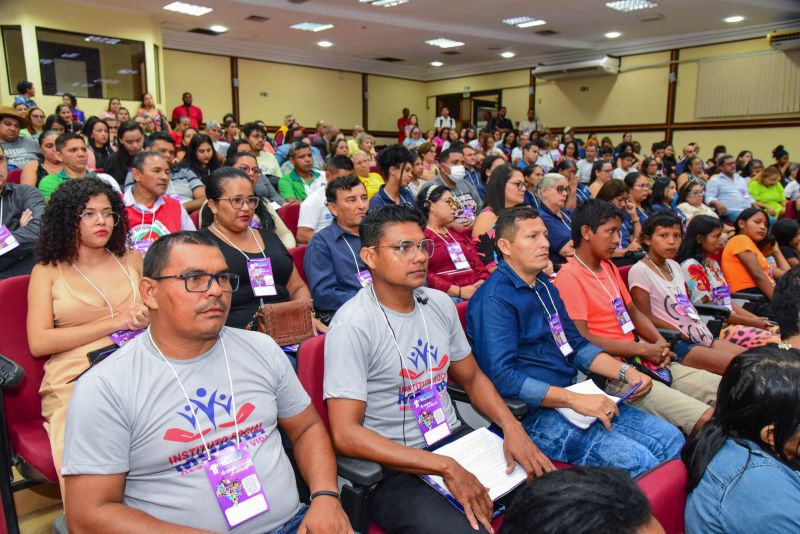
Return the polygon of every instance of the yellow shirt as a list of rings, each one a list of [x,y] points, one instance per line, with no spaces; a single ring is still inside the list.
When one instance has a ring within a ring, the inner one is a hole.
[[[379,174],[375,173],[369,173],[368,177],[363,177],[359,176],[359,179],[363,184],[367,190],[368,200],[372,198],[372,196],[378,192],[380,188],[380,186],[384,185],[384,180]]]

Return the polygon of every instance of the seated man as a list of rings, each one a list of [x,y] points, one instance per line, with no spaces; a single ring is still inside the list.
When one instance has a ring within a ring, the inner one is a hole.
[[[144,254],[157,238],[184,230],[195,231],[196,227],[187,212],[178,200],[166,195],[170,178],[168,172],[168,163],[159,152],[145,151],[137,154],[133,162],[133,176],[135,185],[127,189],[123,197],[129,224],[129,238],[132,248]]]
[[[309,243],[316,232],[320,231],[330,225],[333,217],[327,206],[326,188],[321,188],[309,195],[301,204],[298,221],[297,244]],[[327,165],[325,173],[327,184],[339,177],[354,173],[354,166],[349,156],[333,156]]]
[[[465,180],[466,172],[464,165],[464,156],[460,147],[455,147],[442,151],[438,158],[439,177],[430,182],[446,186],[451,189],[454,198],[459,205],[455,223],[450,227],[460,232],[472,228],[478,215],[482,208],[482,200],[477,190],[470,181]]]
[[[684,441],[680,433],[668,424],[625,404],[617,405],[604,395],[581,394],[565,389],[575,383],[577,372],[592,373],[610,379],[619,379],[632,386],[642,383],[631,398],[645,398],[651,390],[651,379],[630,366],[616,360],[581,336],[565,310],[560,294],[542,271],[547,267],[549,246],[545,224],[532,207],[522,206],[502,211],[495,227],[498,246],[505,260],[472,297],[468,310],[467,332],[473,344],[478,363],[503,395],[524,400],[532,410],[522,422],[528,433],[549,457],[566,463],[607,466],[623,469],[636,476],[667,460],[677,458]],[[555,408],[569,408],[583,415],[597,417],[601,423],[583,430],[571,424]]]
[[[24,116],[11,107],[4,106],[0,108],[0,146],[4,151],[4,155],[8,159],[7,166],[9,170],[21,169],[28,163],[36,160],[40,151],[37,141],[31,137],[20,137],[20,129],[28,127],[28,122]]]
[[[652,391],[648,396],[637,400],[634,405],[677,426],[688,435],[698,429],[712,416],[720,375],[670,362],[678,358],[646,315],[634,304],[628,291],[610,260],[620,240],[621,213],[605,201],[593,200],[574,212],[572,233],[577,253],[559,271],[555,284],[562,292],[567,311],[581,335],[619,359],[638,357],[643,365],[651,364],[652,369],[668,370],[671,375],[671,387],[660,381],[654,381]],[[609,385],[609,393],[618,394],[626,389],[628,385],[613,380]],[[641,342],[636,341],[637,334]]]
[[[120,187],[114,178],[106,174],[100,173],[96,174],[87,169],[87,148],[85,140],[80,134],[67,132],[56,137],[55,147],[63,163],[63,168],[59,173],[46,175],[39,183],[38,187],[47,202],[56,189],[65,182],[71,179],[79,179],[89,177],[99,178],[109,184],[115,191],[120,192]]]
[[[62,472],[65,476],[67,515],[70,532],[107,532],[124,527],[132,532],[187,532],[191,529],[224,532],[247,521],[241,532],[301,531],[352,532],[338,500],[335,460],[325,428],[282,351],[267,335],[223,327],[239,278],[229,272],[222,253],[211,240],[199,233],[181,232],[160,238],[147,254],[139,290],[150,312],[150,328],[80,378],[75,389],[68,415]],[[299,469],[312,494],[309,508],[299,502],[293,468],[282,447],[281,432],[291,444]]]
[[[376,462],[384,466],[384,480],[370,493],[369,516],[388,532],[440,533],[470,533],[482,526],[489,531],[493,503],[477,478],[450,458],[431,453],[426,445],[429,441],[438,446],[471,431],[457,417],[446,387],[448,376],[463,386],[476,408],[503,429],[505,455],[510,469],[515,460],[531,475],[554,469],[550,462],[538,450],[506,406],[488,378],[479,370],[469,347],[452,300],[443,292],[423,288],[432,241],[425,239],[419,212],[404,206],[390,206],[368,212],[360,226],[361,258],[370,271],[374,285],[363,289],[340,309],[332,322],[325,344],[324,390],[334,444],[339,453]],[[417,422],[420,402],[432,403],[432,410],[441,409],[445,418],[436,428],[437,436]],[[416,475],[438,474],[457,501],[463,505],[466,516]]]
[[[367,199],[366,188],[353,173],[333,180],[325,188],[329,209],[335,218],[328,227],[315,234],[307,248],[304,260],[304,268],[316,310],[320,314],[327,316],[323,322],[329,322],[338,309],[362,288],[370,285],[371,281],[367,268],[358,256],[361,246],[359,235],[359,226],[367,211]]]
[[[396,144],[385,148],[378,154],[376,159],[379,168],[385,179],[385,184],[381,186],[379,190],[370,200],[369,205],[370,209],[376,209],[388,205],[403,205],[414,206],[415,200],[411,192],[406,189],[412,178],[412,169],[414,158],[408,149],[402,145]]]
[[[320,172],[313,168],[313,158],[311,148],[307,143],[299,142],[294,144],[289,152],[289,157],[292,162],[293,170],[289,173],[282,176],[279,181],[279,194],[289,203],[302,202],[309,195],[318,189],[324,189],[326,181],[324,177]]]
[[[40,192],[34,187],[27,185],[7,183],[8,170],[7,165],[8,159],[5,155],[2,146],[0,146],[0,279],[26,274],[30,274],[35,264],[34,250],[37,242],[41,221],[45,208],[44,200]]]

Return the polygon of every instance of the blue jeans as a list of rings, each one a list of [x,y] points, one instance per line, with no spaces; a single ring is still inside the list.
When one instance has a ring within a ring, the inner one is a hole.
[[[663,420],[622,403],[619,407],[619,416],[612,421],[612,431],[607,431],[599,421],[584,431],[572,425],[554,409],[543,408],[531,413],[523,421],[523,425],[530,437],[543,453],[552,460],[573,464],[608,467],[622,469],[635,477],[666,461],[677,458],[685,441],[681,431]]]
[[[282,526],[268,534],[295,534],[298,530],[308,510],[308,506],[301,503],[301,507],[297,514],[288,521]]]

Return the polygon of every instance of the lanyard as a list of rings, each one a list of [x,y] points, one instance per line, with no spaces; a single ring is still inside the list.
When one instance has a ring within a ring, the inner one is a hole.
[[[571,230],[571,219],[562,209],[559,213],[560,217],[556,216],[559,220],[567,229]],[[563,220],[566,219],[566,222]]]
[[[438,238],[444,242],[446,246],[450,244],[451,243],[444,239],[444,237],[434,230],[432,228],[428,227]],[[448,236],[452,241],[453,243],[457,243],[457,242],[450,233],[449,230],[445,226],[445,230]]]
[[[360,273],[359,268],[359,267],[356,256],[353,249],[347,240],[346,235],[343,235],[343,239],[345,243],[350,251],[353,257],[356,268],[356,274]]]
[[[0,225],[3,225],[3,205],[4,199],[2,196],[2,191],[0,191]]]
[[[603,290],[607,295],[612,302],[613,302],[615,298],[607,289],[604,284],[597,275],[594,271],[593,271],[575,254],[573,257],[584,267],[590,272],[591,272]],[[604,266],[602,260],[600,266],[604,276],[608,278],[610,282],[612,281],[611,276],[607,273]],[[621,292],[618,296],[620,298],[622,297]],[[616,288],[612,282],[612,287]],[[619,291],[616,292],[619,293]]]
[[[225,236],[223,232],[212,223],[211,225],[217,232],[229,245],[237,250],[242,253],[246,260],[250,260],[247,254],[243,251]],[[258,248],[264,259],[267,259],[266,255],[264,250],[258,242],[255,233],[252,228],[248,227],[248,229],[252,235],[255,242]]]
[[[166,364],[172,372],[179,386],[185,397],[188,406],[193,406],[186,390],[174,368],[156,344],[152,336],[150,327],[148,327],[147,333],[151,343]],[[238,414],[230,368],[224,341],[221,334],[217,334],[222,348],[228,375],[233,413]],[[202,432],[198,427],[196,419],[197,410],[192,410],[194,417],[193,424],[193,428],[199,433],[209,461],[211,460],[211,454]],[[235,416],[234,420],[237,442],[238,447],[241,439],[238,424]]]
[[[99,288],[83,273],[80,270],[75,264],[71,264],[72,267],[95,289],[101,296],[108,306],[111,313],[111,317],[114,318],[115,316],[113,308],[109,300]],[[131,283],[133,298],[133,302],[136,303],[136,289],[134,281],[126,269],[122,265],[116,257],[112,253],[112,259],[113,257]]]
[[[656,271],[661,279],[663,279],[669,289],[672,290],[674,296],[677,302],[677,296],[680,292],[673,283],[675,280],[675,276],[668,262],[666,262],[667,269],[672,279],[671,281],[666,279],[659,266],[648,256],[646,256],[647,260],[656,268]]]
[[[553,316],[552,315],[547,308],[544,302],[536,289],[536,284],[538,283],[542,285],[545,289],[548,295],[550,301],[553,307],[553,314],[557,314],[557,308],[552,298],[552,296],[547,285],[539,280],[537,275],[537,278],[534,284],[530,284],[529,286],[533,291],[539,300],[543,308],[549,319]]]

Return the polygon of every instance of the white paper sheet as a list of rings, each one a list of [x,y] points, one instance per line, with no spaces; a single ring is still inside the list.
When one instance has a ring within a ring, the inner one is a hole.
[[[575,393],[588,395],[597,394],[606,396],[615,403],[619,404],[621,398],[609,394],[598,387],[591,379],[567,387],[566,389]],[[584,430],[589,428],[597,419],[596,417],[583,415],[569,408],[556,408],[556,410],[572,424]]]

